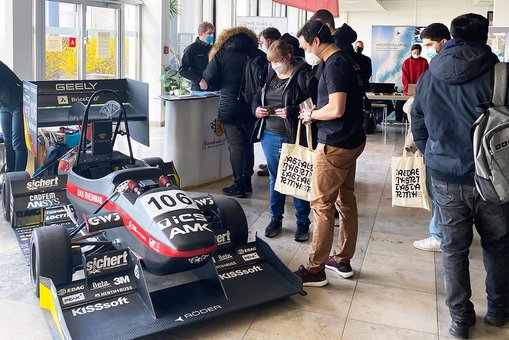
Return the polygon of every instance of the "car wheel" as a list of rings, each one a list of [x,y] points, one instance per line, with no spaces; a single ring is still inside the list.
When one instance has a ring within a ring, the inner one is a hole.
[[[30,264],[31,266],[30,271],[31,275],[32,289],[35,295],[39,297],[40,281],[40,276],[48,277],[52,280],[55,286],[66,284],[71,282],[73,272],[71,243],[70,236],[65,226],[59,225],[49,226],[36,228],[33,230],[30,245]]]
[[[213,199],[221,215],[222,221],[224,226],[231,229],[232,235],[232,242],[235,246],[246,245],[248,238],[248,225],[246,217],[244,212],[240,204],[235,200],[231,198],[225,197],[214,197]]]
[[[4,179],[2,185],[2,200],[3,216],[5,220],[10,221],[11,219],[10,192],[11,194],[11,182],[18,180],[25,180],[30,178],[29,174],[25,171],[20,171],[16,172],[10,172],[4,174]]]
[[[143,158],[142,161],[146,163],[148,165],[153,167],[158,166],[165,163],[164,162],[160,157],[146,157],[148,158]]]

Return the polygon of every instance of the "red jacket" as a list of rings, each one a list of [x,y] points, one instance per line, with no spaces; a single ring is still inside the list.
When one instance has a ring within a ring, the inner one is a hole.
[[[429,68],[429,64],[425,58],[420,57],[416,59],[410,57],[404,61],[402,68],[402,73],[403,93],[407,94],[408,90],[408,84],[416,84],[422,74]]]

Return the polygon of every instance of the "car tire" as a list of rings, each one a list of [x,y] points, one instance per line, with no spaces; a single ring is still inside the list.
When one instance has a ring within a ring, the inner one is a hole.
[[[154,167],[158,166],[165,163],[164,162],[160,157],[146,157],[148,158],[143,158],[142,161],[146,163],[148,165]]]
[[[65,226],[58,225],[35,228],[33,231],[30,243],[30,271],[31,275],[32,289],[35,295],[39,297],[40,289],[40,276],[49,277],[56,287],[71,282],[73,273],[72,258],[71,241],[70,236]]]
[[[19,171],[17,172],[13,172],[5,173],[3,177],[4,177],[2,184],[2,200],[3,216],[6,221],[11,221],[11,208],[10,204],[11,184],[12,181],[21,180],[25,180],[30,178],[30,175],[25,171]]]
[[[221,215],[222,221],[225,228],[230,228],[232,235],[232,242],[234,246],[238,246],[245,245],[248,240],[248,225],[245,213],[240,204],[235,200],[231,198],[225,197],[213,197],[214,202],[216,205]]]

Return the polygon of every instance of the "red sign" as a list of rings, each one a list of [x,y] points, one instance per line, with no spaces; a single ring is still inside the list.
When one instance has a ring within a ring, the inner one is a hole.
[[[281,3],[282,4],[301,9],[313,12],[315,12],[320,9],[325,9],[331,12],[334,17],[339,17],[339,0],[273,0],[273,2]]]
[[[74,37],[69,37],[68,42],[69,47],[76,47],[76,38]]]

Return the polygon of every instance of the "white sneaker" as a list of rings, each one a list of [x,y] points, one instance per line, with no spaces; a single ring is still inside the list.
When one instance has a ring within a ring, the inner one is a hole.
[[[441,250],[440,245],[441,247],[441,243],[431,236],[422,240],[415,241],[413,244],[414,247],[421,250],[426,251],[440,252]]]

